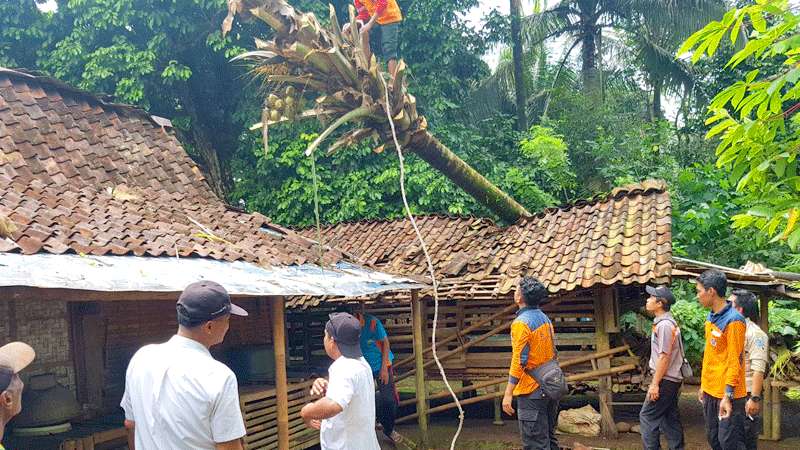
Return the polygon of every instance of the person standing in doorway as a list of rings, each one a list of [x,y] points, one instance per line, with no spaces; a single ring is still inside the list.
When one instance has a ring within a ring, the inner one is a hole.
[[[746,330],[745,318],[726,300],[727,280],[724,273],[715,269],[704,271],[698,278],[696,284],[697,297],[701,305],[711,309],[705,323],[705,345],[702,364],[701,387],[698,393],[698,398],[703,405],[707,440],[712,450],[737,450],[744,447],[744,429],[746,393],[744,362],[744,349]]]
[[[761,409],[763,386],[768,363],[768,347],[769,343],[768,336],[756,323],[759,319],[759,305],[755,295],[751,291],[737,289],[732,291],[730,299],[735,309],[745,317],[746,326],[745,343],[745,375],[748,397],[745,407],[746,418],[744,420],[745,447],[749,450],[756,450],[758,445],[758,436],[762,428]]]
[[[246,433],[240,407],[237,381],[233,372],[225,365],[212,357],[209,348],[222,342],[228,330],[231,315],[248,316],[245,310],[231,303],[229,295],[221,285],[212,281],[201,281],[190,284],[182,293],[177,303],[178,332],[168,342],[143,346],[131,359],[126,373],[125,390],[121,403],[124,412],[130,450],[239,450],[243,448],[241,439]]]
[[[540,308],[540,305],[549,295],[546,287],[535,277],[523,277],[519,283],[513,300],[519,308],[516,318],[511,325],[512,357],[509,372],[509,380],[502,402],[502,408],[509,416],[515,413],[512,402],[516,397],[519,428],[524,450],[559,450],[555,432],[557,421],[558,401],[545,397],[531,371],[543,364],[556,359],[553,324]]]
[[[382,323],[377,317],[361,312],[354,315],[361,323],[360,346],[365,359],[371,367],[373,377],[378,385],[378,391],[376,407],[377,421],[381,424],[384,435],[395,443],[399,443],[403,439],[394,429],[399,399],[394,380],[394,373],[392,367],[394,357],[390,347],[388,336]]]
[[[22,411],[22,392],[24,388],[24,384],[19,376],[19,372],[28,366],[35,359],[35,352],[29,345],[21,342],[12,342],[0,347],[0,450],[5,450],[2,443],[6,424]]]
[[[324,397],[302,407],[300,414],[307,426],[320,431],[320,445],[322,450],[380,450],[374,427],[375,421],[375,392],[371,368],[362,355],[360,343],[360,322],[349,313],[339,312],[330,315],[325,327],[324,346],[327,355],[334,360],[328,371],[329,379],[317,378],[311,387],[311,395]]]
[[[678,405],[682,380],[681,368],[684,358],[681,333],[677,323],[670,312],[671,306],[674,302],[674,297],[670,289],[662,286],[658,287],[646,286],[646,292],[650,295],[646,303],[646,310],[655,316],[651,336],[651,349],[649,368],[652,379],[647,392],[644,404],[640,412],[640,427],[644,450],[657,450],[661,449],[660,438],[661,432],[665,435],[670,450],[684,450],[684,437]]]

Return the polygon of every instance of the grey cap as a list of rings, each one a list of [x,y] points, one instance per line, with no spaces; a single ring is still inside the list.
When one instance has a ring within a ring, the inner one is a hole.
[[[325,329],[328,334],[336,343],[343,356],[350,358],[358,358],[362,357],[362,353],[360,345],[360,340],[361,326],[360,321],[350,314],[343,312],[329,314],[329,320],[326,324]]]
[[[649,294],[659,299],[663,299],[668,302],[671,306],[675,300],[671,290],[665,286],[655,286],[657,287],[650,286],[646,286],[645,290]]]
[[[230,297],[226,290],[218,283],[207,280],[202,280],[191,284],[184,289],[178,300],[176,307],[179,316],[186,319],[188,322],[199,324],[213,320],[228,314],[240,316],[247,316],[248,314],[245,310],[238,306],[231,303]]]

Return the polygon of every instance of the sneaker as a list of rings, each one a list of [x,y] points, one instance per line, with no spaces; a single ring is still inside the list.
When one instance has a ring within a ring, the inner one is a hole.
[[[396,431],[392,431],[389,435],[386,435],[390,440],[396,444],[400,443],[403,441],[403,437]]]

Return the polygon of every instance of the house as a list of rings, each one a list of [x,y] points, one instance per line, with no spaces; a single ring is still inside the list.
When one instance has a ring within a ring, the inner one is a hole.
[[[216,352],[224,359],[245,348],[243,367],[257,368],[259,377],[250,377],[246,370],[241,374],[241,402],[246,418],[248,448],[304,448],[315,443],[317,435],[298,424],[299,410],[308,395],[307,373],[286,374],[284,300],[287,295],[366,295],[394,289],[417,289],[418,283],[361,266],[341,252],[272,223],[264,216],[230,207],[212,193],[200,170],[177,141],[169,122],[127,105],[112,104],[53,79],[16,70],[0,69],[0,316],[0,343],[19,339],[34,346],[38,358],[25,374],[27,378],[47,374],[77,398],[81,417],[42,418],[44,411],[15,421],[26,434],[54,426],[65,432],[47,437],[11,437],[13,448],[91,448],[124,435],[118,406],[124,387],[124,373],[131,355],[143,344],[165,340],[176,330],[175,299],[186,284],[204,278],[220,281],[251,316],[232,321],[227,340]],[[29,384],[26,395],[36,390]]]
[[[504,228],[486,219],[471,217],[421,216],[415,219],[428,246],[439,286],[440,310],[437,336],[442,345],[439,352],[448,356],[442,362],[449,377],[495,389],[505,381],[511,351],[508,327],[514,315],[513,292],[521,275],[536,275],[551,291],[550,301],[543,308],[554,322],[560,361],[576,361],[567,370],[574,380],[584,379],[593,371],[607,369],[623,372],[632,367],[624,358],[586,358],[586,353],[610,351],[618,333],[620,310],[643,305],[645,284],[669,284],[672,270],[671,205],[664,181],[652,180],[615,189],[606,195],[544,211]],[[427,263],[408,219],[369,220],[325,226],[320,230],[323,242],[357,256],[364,263],[386,271],[421,276],[428,273]],[[385,320],[392,348],[398,354],[395,366],[399,380],[410,376],[435,378],[439,376],[427,354],[424,360],[413,357],[422,350],[417,341],[430,342],[431,328],[432,292],[426,289],[420,293],[397,291],[374,296],[368,310]],[[318,305],[323,299],[299,296],[287,300],[291,311],[305,311],[289,315],[290,329],[303,327],[308,335],[314,317],[302,308]],[[611,390],[617,382],[610,377],[601,377],[599,390],[603,429],[610,435],[616,434],[612,414]],[[295,357],[311,358],[317,351],[294,339],[289,345]],[[416,316],[425,323],[425,331],[413,333]],[[490,391],[481,398],[502,397],[502,390]],[[423,428],[427,412],[406,417],[417,418]],[[425,399],[418,396],[418,412],[425,409]],[[308,236],[317,236],[316,228],[302,231]],[[418,386],[424,386],[424,380],[417,380]]]

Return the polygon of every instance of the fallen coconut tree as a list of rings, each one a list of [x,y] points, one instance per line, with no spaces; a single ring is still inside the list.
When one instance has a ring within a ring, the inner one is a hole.
[[[326,127],[308,148],[307,154],[314,152],[337,130],[344,130],[339,138],[325,149],[329,154],[367,140],[372,141],[376,152],[395,148],[389,116],[394,124],[396,137],[403,151],[414,153],[444,175],[483,205],[509,223],[529,214],[525,208],[462,160],[428,131],[426,119],[417,113],[416,100],[406,89],[406,67],[402,60],[398,64],[395,78],[387,80],[374,56],[369,56],[357,29],[353,7],[349,7],[349,26],[341,27],[331,5],[329,26],[323,27],[312,13],[300,13],[283,0],[229,0],[229,13],[223,24],[223,33],[230,31],[235,15],[247,20],[255,18],[262,20],[276,32],[270,41],[256,40],[256,50],[245,53],[236,58],[253,62],[253,73],[262,78],[272,93],[265,98],[261,121],[252,128],[262,130],[265,148],[268,142],[269,126],[279,123],[316,118]]]

